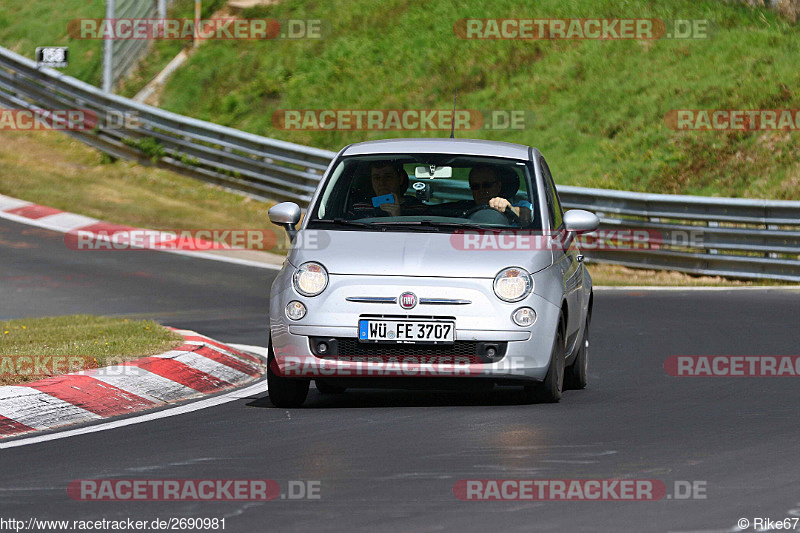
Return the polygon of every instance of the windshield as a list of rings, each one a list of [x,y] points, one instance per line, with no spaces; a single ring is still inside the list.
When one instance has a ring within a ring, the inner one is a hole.
[[[529,168],[526,162],[508,159],[445,154],[393,154],[350,157],[342,159],[333,170],[320,196],[310,212],[308,227],[338,226],[355,229],[371,229],[397,227],[425,230],[432,228],[456,230],[460,228],[514,228],[541,229],[535,191],[531,184]]]

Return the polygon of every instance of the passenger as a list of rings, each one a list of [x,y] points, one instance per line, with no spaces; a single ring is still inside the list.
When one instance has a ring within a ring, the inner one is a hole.
[[[394,217],[405,215],[422,214],[426,207],[414,197],[404,195],[409,185],[409,178],[401,164],[390,161],[376,161],[370,165],[370,176],[374,199],[388,195],[392,196],[392,202],[382,203],[376,207],[373,203],[373,197],[367,200],[354,203],[348,213],[351,218],[364,218],[390,215]]]

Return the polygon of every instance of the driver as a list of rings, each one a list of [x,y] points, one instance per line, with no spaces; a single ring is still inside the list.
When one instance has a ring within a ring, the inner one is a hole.
[[[416,198],[404,195],[409,185],[409,178],[402,165],[392,161],[375,161],[370,166],[370,181],[375,198],[391,195],[392,201],[375,207],[371,200],[354,203],[348,213],[351,218],[362,218],[382,216],[395,216],[421,214],[425,207]]]
[[[503,183],[500,177],[500,173],[496,167],[489,165],[480,165],[472,168],[469,175],[469,185],[476,206],[487,205],[503,214],[508,209],[516,215],[524,225],[531,221],[532,205],[528,202],[520,202],[516,205],[512,205],[508,199],[502,196]]]

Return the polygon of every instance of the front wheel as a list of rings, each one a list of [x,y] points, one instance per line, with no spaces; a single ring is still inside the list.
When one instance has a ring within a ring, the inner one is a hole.
[[[588,374],[589,338],[590,317],[587,316],[582,342],[575,360],[566,370],[565,377],[565,387],[568,389],[578,390],[587,387]]]
[[[524,395],[526,403],[556,403],[560,401],[563,389],[565,369],[565,343],[563,329],[563,323],[560,319],[556,333],[552,350],[550,364],[547,373],[543,382],[524,386]]]
[[[291,379],[280,376],[277,372],[278,368],[277,363],[271,346],[270,344],[267,367],[267,378],[269,398],[273,406],[281,408],[289,408],[300,407],[304,402],[307,396],[309,390],[310,380],[306,379]]]

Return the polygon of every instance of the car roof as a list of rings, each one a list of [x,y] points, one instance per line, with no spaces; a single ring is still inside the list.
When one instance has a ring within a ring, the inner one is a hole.
[[[406,138],[402,139],[392,139],[362,142],[348,146],[341,155],[345,156],[378,154],[427,153],[437,153],[500,157],[521,160],[530,160],[531,149],[527,146],[518,144],[496,141],[468,139],[432,138]]]

